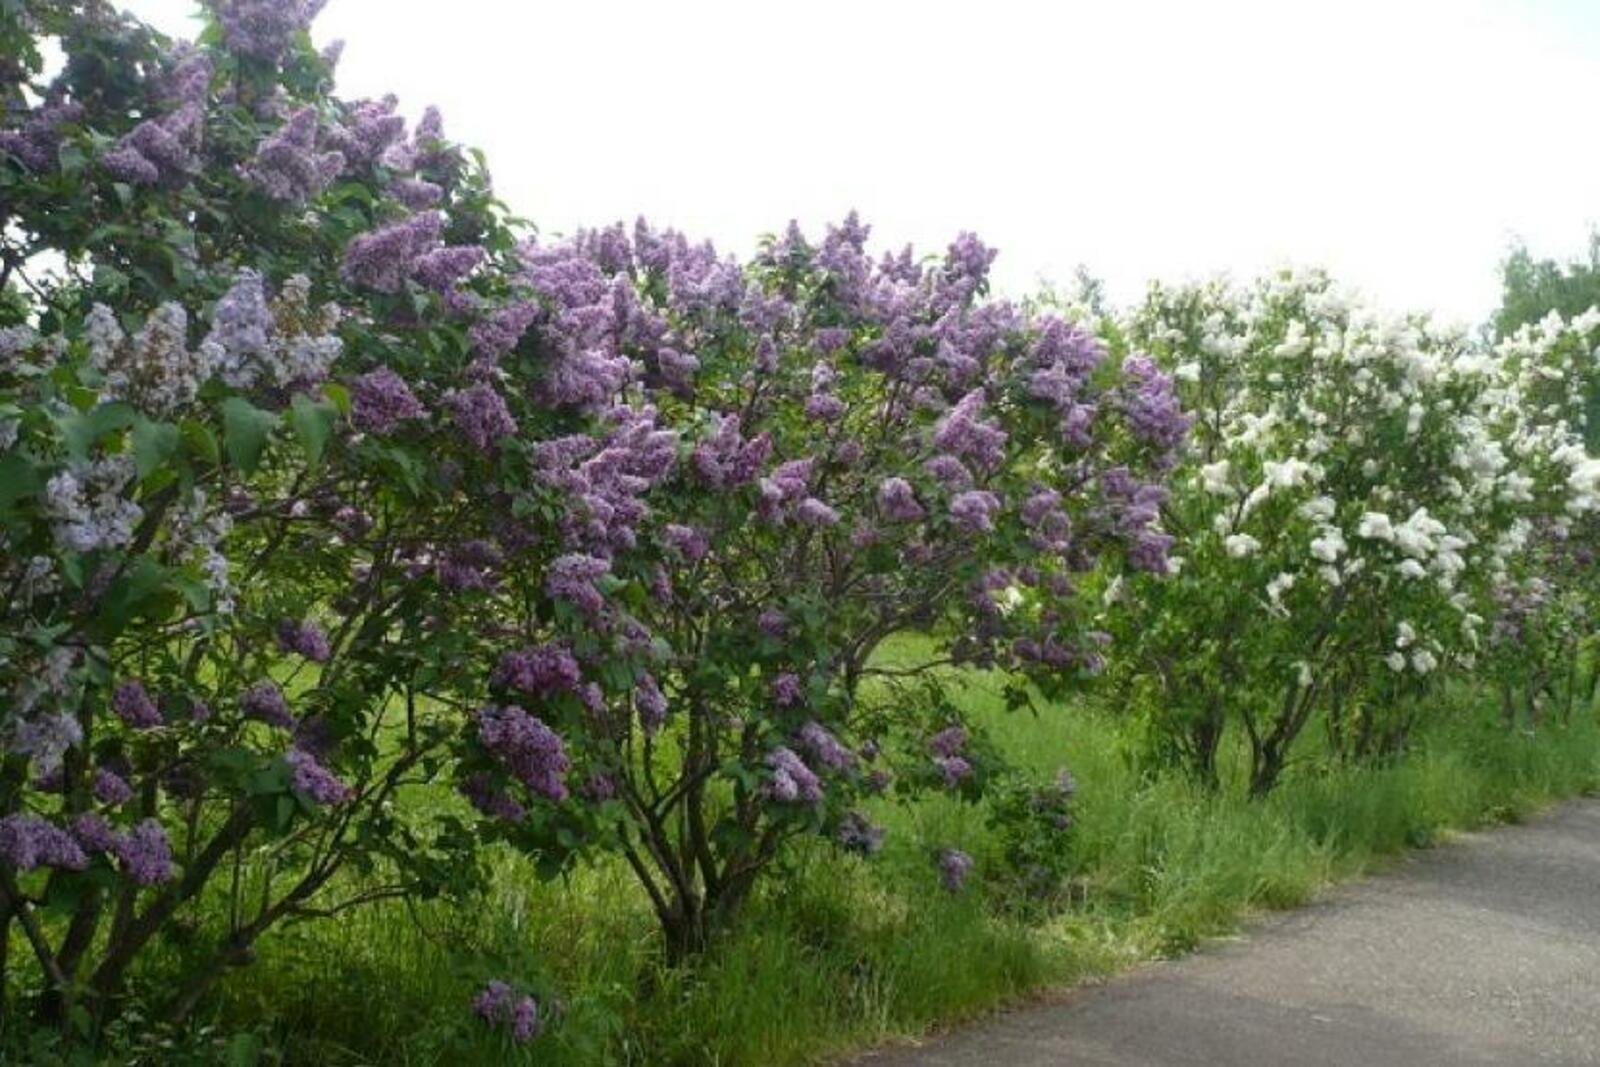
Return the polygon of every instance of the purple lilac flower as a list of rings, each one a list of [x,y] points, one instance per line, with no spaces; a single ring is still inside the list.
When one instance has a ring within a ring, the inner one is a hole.
[[[927,747],[931,754],[937,757],[950,757],[961,753],[970,739],[966,729],[958,725],[953,725],[938,732],[928,740]]]
[[[134,791],[125,779],[114,771],[103,767],[96,770],[92,787],[92,793],[97,801],[110,805],[120,805],[133,798]]]
[[[587,777],[579,788],[579,792],[584,798],[597,803],[609,800],[616,796],[616,786],[614,778],[605,772],[597,772]]]
[[[953,848],[944,848],[938,852],[936,862],[939,869],[941,881],[945,889],[953,894],[961,890],[974,865],[972,857],[963,851]]]
[[[972,475],[957,456],[946,454],[940,454],[929,459],[924,465],[924,470],[947,488],[954,490],[964,489],[973,484]]]
[[[694,449],[692,462],[697,474],[713,488],[729,489],[751,482],[770,455],[773,444],[765,432],[747,440],[742,436],[738,416],[728,415],[721,418],[713,435]]]
[[[972,775],[973,768],[970,762],[961,755],[945,757],[936,757],[933,761],[938,768],[944,779],[944,785],[948,788],[953,788]]]
[[[443,199],[444,191],[438,184],[417,178],[403,178],[392,182],[388,189],[402,204],[415,212],[435,207]]]
[[[866,855],[875,854],[881,849],[886,832],[885,827],[871,823],[861,812],[851,811],[842,817],[835,838],[844,849]]]
[[[775,677],[772,684],[772,694],[775,702],[779,707],[788,708],[801,702],[803,694],[802,684],[798,676],[792,672],[782,672]]]
[[[208,0],[222,27],[224,41],[229,49],[238,55],[274,64],[281,60],[295,35],[307,28],[327,0]]]
[[[555,801],[567,799],[568,791],[564,778],[571,765],[560,737],[540,720],[514,705],[487,705],[474,714],[480,742],[514,776],[533,792]]]
[[[594,584],[611,571],[609,562],[600,558],[579,554],[569,554],[557,558],[550,565],[545,584],[546,591],[552,596],[569,602],[591,617],[599,615],[605,607],[604,597]]]
[[[409,170],[412,162],[410,147],[404,143],[405,120],[398,112],[398,98],[391,94],[377,100],[367,99],[348,106],[339,124],[328,131],[328,142],[343,154],[351,168],[369,167],[382,164],[397,170]]]
[[[246,691],[240,698],[240,708],[245,716],[287,730],[293,730],[296,724],[281,688],[272,682],[262,682]]]
[[[37,816],[25,813],[14,813],[0,819],[0,862],[24,873],[42,866],[70,870],[82,870],[89,860],[78,842],[64,830]]]
[[[497,545],[485,539],[471,539],[451,546],[440,555],[436,569],[441,584],[453,591],[480,591],[493,589],[498,581],[498,572],[504,561],[504,555]]]
[[[152,729],[163,725],[163,718],[142,683],[137,680],[129,680],[118,685],[113,692],[111,699],[111,709],[129,727],[138,730]]]
[[[1007,440],[1006,432],[980,420],[984,402],[984,395],[982,389],[975,389],[965,395],[945,416],[936,428],[934,442],[941,451],[970,461],[981,470],[996,468],[1005,460],[1004,446]]]
[[[1182,410],[1176,395],[1172,379],[1158,368],[1154,361],[1145,356],[1131,356],[1122,363],[1124,381],[1120,389],[1122,409],[1132,432],[1140,440],[1169,451],[1177,447],[1187,433],[1192,421]]]
[[[23,116],[19,129],[0,130],[0,153],[9,153],[34,172],[42,172],[56,168],[62,138],[62,126],[80,121],[84,113],[81,104],[48,102]]]
[[[526,809],[497,784],[493,776],[486,773],[480,772],[470,776],[459,785],[460,791],[477,810],[487,816],[513,822],[520,822],[526,815]]]
[[[808,497],[801,501],[796,510],[796,517],[802,524],[817,527],[824,527],[836,525],[840,519],[838,512],[826,503],[814,497]]]
[[[709,552],[709,546],[704,535],[694,527],[678,524],[667,524],[662,531],[664,541],[683,556],[685,560],[691,564],[698,563]]]
[[[319,805],[335,806],[347,802],[354,794],[353,789],[338,778],[321,763],[314,754],[300,747],[294,747],[285,753],[284,758],[292,773],[292,787],[296,793]]]
[[[315,107],[307,106],[294,112],[283,126],[260,142],[253,158],[243,169],[245,175],[270,198],[287,203],[302,204],[322,192],[339,176],[346,163],[344,156],[336,151],[318,151],[318,115]]]
[[[151,185],[160,183],[181,184],[199,169],[198,151],[202,135],[204,112],[199,104],[186,104],[161,118],[142,121],[102,157],[102,162],[116,179],[129,183]]]
[[[515,347],[529,327],[537,320],[540,310],[537,304],[530,302],[523,302],[506,306],[493,311],[471,328],[470,335],[474,345],[480,355],[494,362]]]
[[[833,733],[814,720],[804,724],[798,732],[798,739],[801,746],[817,763],[836,772],[843,772],[852,769],[856,762],[856,755],[843,745]]]
[[[446,403],[455,424],[473,445],[487,454],[492,451],[500,438],[515,435],[518,428],[501,395],[488,384],[481,383],[448,395]]]
[[[309,620],[298,622],[286,619],[280,623],[277,632],[277,639],[280,650],[300,655],[313,662],[326,663],[332,653],[328,638],[320,626]]]
[[[354,238],[347,244],[340,275],[349,283],[382,292],[398,292],[420,257],[437,247],[443,223],[439,212],[420,212],[397,222]]]
[[[970,533],[988,533],[994,530],[993,515],[1002,508],[1000,500],[994,493],[984,490],[969,490],[956,494],[951,500],[949,510],[951,519],[962,529]]]
[[[529,995],[518,996],[507,983],[494,979],[473,1000],[473,1011],[489,1025],[509,1028],[515,1042],[522,1045],[537,1036],[541,1028],[537,1002]]]
[[[823,792],[820,779],[790,748],[779,746],[772,749],[766,757],[766,762],[772,774],[766,788],[768,795],[779,802],[813,804],[822,800]]]
[[[173,875],[170,845],[164,828],[157,820],[150,818],[142,821],[130,830],[115,835],[110,850],[120,862],[124,871],[137,885],[150,886],[169,880]]]
[[[899,477],[890,477],[881,483],[877,492],[877,502],[879,510],[886,519],[897,522],[914,521],[923,517],[925,512],[917,500],[914,489],[908,481]]]
[[[386,434],[395,429],[400,423],[425,416],[428,411],[417,399],[401,376],[387,366],[356,377],[351,384],[352,420],[358,428],[366,432]]]
[[[641,724],[647,733],[653,733],[665,722],[669,709],[668,702],[653,675],[644,672],[636,683],[633,699]]]
[[[485,259],[485,250],[479,246],[448,246],[427,252],[417,258],[412,267],[413,276],[426,287],[441,291],[448,289],[478,266]]]
[[[515,689],[531,695],[546,696],[554,692],[575,691],[581,679],[580,667],[569,647],[564,644],[552,643],[529,647],[503,654],[490,680],[498,687]]]
[[[74,817],[71,823],[71,832],[74,838],[86,852],[103,853],[111,852],[116,842],[116,834],[103,816],[93,812],[85,812]]]
[[[775,608],[766,608],[759,615],[757,621],[758,629],[769,638],[780,639],[787,634],[789,623],[787,616],[781,611]]]

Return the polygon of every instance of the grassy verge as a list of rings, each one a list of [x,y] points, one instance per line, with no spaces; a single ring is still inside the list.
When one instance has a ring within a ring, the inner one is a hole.
[[[986,1011],[1031,990],[1101,975],[1229,931],[1251,910],[1292,906],[1331,881],[1359,874],[1397,850],[1426,845],[1448,830],[1519,818],[1543,804],[1600,786],[1600,732],[1592,715],[1530,735],[1508,733],[1464,693],[1402,760],[1382,768],[1328,767],[1314,752],[1267,803],[1247,803],[1235,788],[1213,796],[1175,778],[1141,779],[1129,770],[1121,721],[1092,707],[1051,708],[1038,715],[1005,712],[993,679],[972,675],[964,699],[1012,757],[1044,774],[1069,766],[1080,783],[1077,820],[1070,843],[1077,873],[1071,905],[1042,917],[1019,908],[993,885],[953,896],[940,890],[928,850],[944,843],[964,848],[993,870],[998,846],[980,810],[943,799],[878,812],[891,829],[884,853],[867,862],[820,847],[802,852],[753,902],[742,930],[690,974],[660,967],[650,915],[621,866],[587,868],[562,883],[540,884],[515,856],[497,858],[494,893],[474,906],[382,905],[283,932],[263,945],[260,961],[228,982],[212,1023],[223,1032],[255,1031],[264,1047],[291,1063],[785,1064],[811,1062]],[[489,1043],[465,1009],[484,968],[553,988],[564,1003],[554,1031],[524,1051]]]
[[[967,708],[1010,757],[1045,777],[1065,765],[1078,778],[1077,820],[1068,840],[1075,872],[1069,900],[1048,911],[1028,906],[990,879],[960,894],[943,893],[930,850],[950,844],[974,854],[982,874],[1000,869],[998,842],[983,810],[942,798],[876,811],[891,831],[883,853],[867,862],[820,845],[803,850],[753,900],[741,929],[692,972],[664,968],[655,949],[653,919],[622,864],[588,867],[557,883],[540,883],[520,856],[494,858],[494,893],[475,904],[383,904],[277,933],[262,943],[260,959],[226,983],[204,1032],[166,1039],[131,1018],[114,1059],[169,1064],[228,1061],[303,1064],[804,1064],[976,1015],[1035,990],[1103,975],[1228,932],[1251,911],[1296,905],[1330,882],[1360,874],[1403,849],[1429,845],[1442,832],[1520,818],[1556,799],[1600,788],[1600,728],[1592,712],[1532,734],[1508,732],[1472,693],[1454,693],[1403,760],[1380,768],[1330,765],[1313,741],[1269,802],[1249,803],[1236,785],[1213,796],[1176,777],[1140,777],[1125,759],[1125,722],[1087,704],[1008,714],[994,678],[972,672],[961,680]],[[561,1001],[558,1025],[528,1049],[500,1045],[469,1016],[468,1002],[487,972],[546,988]],[[454,803],[444,792],[420,803]]]

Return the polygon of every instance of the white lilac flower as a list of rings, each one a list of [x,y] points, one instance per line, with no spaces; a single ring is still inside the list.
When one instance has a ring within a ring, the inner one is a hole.
[[[1393,541],[1395,536],[1394,528],[1391,520],[1388,515],[1380,512],[1366,512],[1359,521],[1357,532],[1360,537],[1372,540]]]
[[[1405,655],[1399,652],[1391,652],[1384,659],[1385,664],[1393,671],[1397,673],[1401,672],[1405,669],[1407,661]]]
[[[1224,546],[1229,556],[1236,558],[1241,558],[1251,555],[1260,549],[1260,542],[1253,536],[1246,534],[1233,534],[1225,538]]]
[[[1311,553],[1317,559],[1325,563],[1335,563],[1348,547],[1339,528],[1329,526],[1323,528],[1319,535],[1310,542]]]

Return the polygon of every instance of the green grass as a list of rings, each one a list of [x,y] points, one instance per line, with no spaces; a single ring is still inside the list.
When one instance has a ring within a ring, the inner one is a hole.
[[[1174,777],[1141,778],[1130,769],[1124,723],[1103,710],[1078,705],[1007,714],[993,678],[972,674],[963,683],[967,708],[1015,760],[1043,774],[1068,765],[1079,780],[1078,821],[1069,838],[1076,872],[1070,904],[1040,917],[981,887],[955,897],[939,889],[928,850],[943,843],[965,848],[992,870],[998,848],[981,810],[942,798],[878,811],[891,830],[884,853],[868,862],[820,846],[805,849],[752,902],[740,929],[692,971],[664,968],[655,949],[653,920],[625,870],[615,864],[585,868],[561,883],[540,883],[517,856],[497,856],[493,893],[475,904],[380,905],[280,932],[262,944],[259,962],[228,981],[208,1023],[224,1032],[253,1029],[289,1063],[787,1064],[809,1062],[977,1015],[1030,992],[1114,972],[1141,960],[1180,952],[1233,929],[1252,911],[1297,905],[1332,881],[1363,873],[1402,849],[1428,845],[1450,830],[1523,817],[1551,801],[1600,786],[1600,731],[1592,717],[1532,734],[1506,732],[1465,693],[1456,694],[1404,760],[1379,769],[1330,766],[1309,736],[1306,757],[1264,804],[1245,801],[1237,787],[1212,795]],[[562,1018],[550,1034],[523,1051],[489,1041],[465,1008],[485,968],[551,988],[562,1001]]]

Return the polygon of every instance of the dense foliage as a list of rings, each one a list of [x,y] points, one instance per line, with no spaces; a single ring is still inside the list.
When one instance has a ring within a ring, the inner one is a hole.
[[[1197,418],[1184,465],[1175,475],[1166,521],[1183,546],[1167,581],[1112,582],[1105,598],[1119,650],[1119,678],[1149,721],[1153,753],[1214,781],[1217,746],[1229,722],[1237,720],[1251,747],[1250,791],[1262,794],[1273,788],[1301,731],[1319,716],[1336,747],[1355,757],[1383,755],[1404,742],[1414,717],[1443,674],[1475,670],[1488,649],[1490,666],[1509,667],[1527,654],[1510,648],[1510,611],[1530,595],[1522,581],[1555,579],[1542,564],[1527,573],[1534,544],[1569,541],[1600,505],[1600,467],[1583,449],[1582,370],[1561,357],[1592,363],[1587,320],[1488,349],[1419,317],[1390,319],[1363,307],[1322,276],[1284,272],[1242,292],[1222,282],[1172,290],[1158,285],[1125,325],[1128,341],[1153,351],[1183,384],[1181,397]]]
[[[1007,710],[1050,704],[1095,678],[1144,728],[1144,756],[1219,785],[1224,738],[1243,734],[1252,796],[1275,789],[1310,723],[1349,761],[1395,754],[1444,677],[1491,679],[1512,722],[1573,706],[1579,646],[1590,634],[1600,465],[1588,452],[1600,317],[1549,315],[1490,346],[1416,318],[1381,318],[1319,275],[1273,275],[1253,287],[1161,287],[1119,321],[1087,282],[1081,309],[1013,305],[988,293],[993,250],[963,233],[940,255],[870,254],[867,227],[853,215],[812,239],[793,224],[746,263],[642,221],[550,239],[532,234],[494,199],[482,157],[448,140],[436,111],[409,128],[394,99],[342,100],[308,34],[316,0],[209,0],[199,42],[173,42],[97,0],[0,0],[0,681],[0,997],[0,1020],[27,1017],[71,1040],[152,1010],[180,1024],[275,930],[383,901],[482,900],[490,858],[519,853],[545,878],[614,862],[647,900],[669,960],[688,962],[817,847],[871,856],[884,845],[886,810],[922,799],[979,806],[999,845],[991,858],[931,839],[921,869],[953,895],[981,874],[1045,908],[1068,898],[1077,784],[1070,773],[1013,767],[957,695],[977,670],[992,671]],[[498,1040],[529,1042],[560,1014],[559,996],[473,962],[478,995],[460,1007]]]

